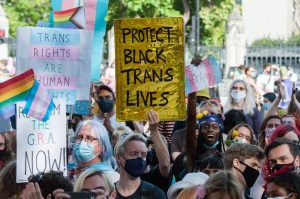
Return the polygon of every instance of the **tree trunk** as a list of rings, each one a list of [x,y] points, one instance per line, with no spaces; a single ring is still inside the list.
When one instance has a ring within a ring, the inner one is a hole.
[[[186,25],[190,19],[190,7],[189,0],[181,0],[183,5],[184,11],[183,17],[184,19],[184,27],[186,27]]]

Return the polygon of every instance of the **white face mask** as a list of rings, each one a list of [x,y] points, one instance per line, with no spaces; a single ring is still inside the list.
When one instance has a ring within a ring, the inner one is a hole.
[[[250,143],[244,138],[240,139],[236,142],[241,143]]]
[[[294,194],[292,193],[287,196],[271,197],[273,198],[269,197],[266,198],[268,199],[285,199],[291,196],[292,195]]]
[[[230,94],[231,94],[232,97],[235,102],[241,102],[246,96],[246,92],[244,91],[240,91],[232,90]]]
[[[286,197],[276,197],[272,198],[268,197],[267,199],[284,199]]]

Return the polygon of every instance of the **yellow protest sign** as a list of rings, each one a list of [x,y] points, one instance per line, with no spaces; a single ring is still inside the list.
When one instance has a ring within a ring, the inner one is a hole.
[[[183,20],[181,17],[164,18],[122,19],[114,21],[115,42],[116,52],[116,69],[117,121],[141,121],[146,120],[146,114],[149,109],[153,109],[159,113],[160,120],[184,120],[186,115],[185,110],[185,95],[184,72],[184,41]]]

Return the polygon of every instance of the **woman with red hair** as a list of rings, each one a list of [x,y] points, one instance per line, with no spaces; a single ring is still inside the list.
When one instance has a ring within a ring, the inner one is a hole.
[[[273,132],[269,138],[268,142],[269,144],[273,142],[274,140],[278,138],[282,138],[282,137],[294,142],[297,144],[299,144],[300,132],[295,125],[291,124],[284,124],[279,126],[273,131]]]

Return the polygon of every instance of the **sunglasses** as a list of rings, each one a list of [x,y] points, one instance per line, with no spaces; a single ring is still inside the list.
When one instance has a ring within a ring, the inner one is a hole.
[[[214,100],[204,100],[206,101],[202,101],[200,104],[200,107],[202,107],[206,105],[211,105],[219,107],[220,106],[219,102],[218,102]]]

